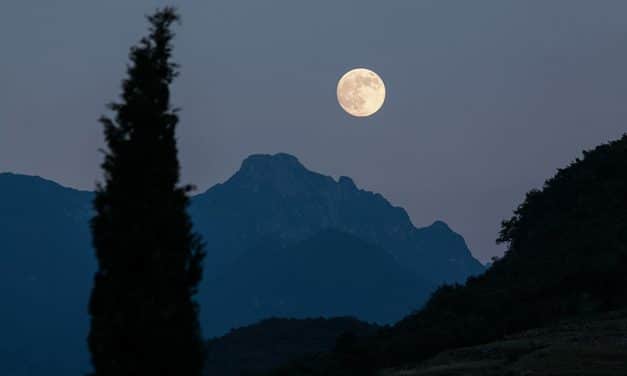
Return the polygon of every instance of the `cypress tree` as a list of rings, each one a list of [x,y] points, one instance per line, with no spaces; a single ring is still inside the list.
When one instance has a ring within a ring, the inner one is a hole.
[[[150,24],[149,35],[131,48],[127,76],[123,81],[120,101],[109,105],[115,116],[101,118],[108,148],[103,165],[105,183],[98,185],[94,206],[96,213],[91,222],[93,241],[99,266],[96,273],[89,307],[91,326],[88,341],[95,376],[158,375],[201,375],[203,350],[194,296],[201,277],[201,262],[204,255],[202,240],[192,231],[192,224],[186,211],[190,186],[179,186],[179,168],[175,132],[178,121],[177,110],[171,107],[169,86],[177,75],[177,65],[171,61],[173,32],[170,27],[180,19],[173,8],[163,8],[147,18]]]

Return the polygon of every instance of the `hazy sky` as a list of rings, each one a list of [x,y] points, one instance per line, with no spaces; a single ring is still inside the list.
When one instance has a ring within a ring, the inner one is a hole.
[[[504,1],[382,0],[317,0],[313,1],[227,0],[169,2],[141,0],[69,1],[31,0],[4,3],[0,15],[0,170],[39,175],[73,187],[92,189],[100,174],[102,135],[97,119],[105,110],[105,104],[118,96],[130,46],[147,31],[143,16],[163,4],[177,4],[184,20],[176,38],[175,54],[183,69],[174,89],[174,102],[183,108],[179,137],[184,180],[203,190],[229,177],[248,154],[286,152],[296,155],[310,169],[334,176],[350,175],[361,188],[380,192],[394,204],[405,207],[418,227],[442,218],[466,238],[473,253],[483,261],[503,251],[493,243],[502,219],[509,216],[529,188],[538,187],[559,168],[578,156],[581,150],[620,136],[627,128],[627,2],[623,0]],[[370,119],[352,119],[341,110],[335,99],[336,80],[348,69],[361,66],[376,70],[385,81],[389,96],[382,111]]]

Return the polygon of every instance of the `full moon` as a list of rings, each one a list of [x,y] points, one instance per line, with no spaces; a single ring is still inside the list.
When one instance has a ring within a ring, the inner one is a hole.
[[[341,77],[337,86],[337,97],[340,105],[348,114],[358,117],[367,117],[372,115],[378,111],[383,105],[386,95],[386,89],[383,81],[378,74],[368,69],[362,68],[357,68],[348,72]]]

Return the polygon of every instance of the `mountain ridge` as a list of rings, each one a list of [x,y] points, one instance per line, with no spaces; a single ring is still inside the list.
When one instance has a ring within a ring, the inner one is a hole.
[[[402,263],[412,267],[417,274],[432,280],[436,283],[455,281],[463,283],[468,276],[481,273],[485,267],[474,258],[463,239],[444,243],[436,234],[448,229],[451,236],[457,238],[449,226],[440,221],[426,227],[416,228],[404,208],[393,205],[380,194],[358,188],[352,179],[344,176],[337,179],[309,170],[293,156],[285,153],[271,154],[255,154],[245,159],[237,172],[224,182],[216,185],[195,197],[195,201],[190,210],[193,216],[202,220],[197,226],[206,239],[220,238],[223,246],[229,249],[226,260],[214,259],[217,265],[224,265],[232,262],[255,243],[274,236],[279,228],[281,233],[278,237],[286,243],[301,240],[324,228],[335,228],[361,238],[388,251]],[[241,239],[241,226],[248,226],[249,239]],[[446,247],[446,256],[437,256],[441,246]],[[203,217],[204,213],[216,213],[213,218]],[[240,226],[237,233],[231,229]]]
[[[2,247],[2,261],[0,265],[0,293],[7,301],[8,309],[0,310],[0,327],[5,339],[0,342],[1,364],[6,364],[6,371],[0,367],[0,372],[16,374],[33,365],[57,374],[84,373],[90,369],[84,340],[88,326],[87,305],[95,267],[89,224],[92,213],[93,192],[66,187],[43,177],[0,172],[0,243]],[[308,170],[293,156],[281,154],[273,159],[266,156],[253,156],[242,163],[243,167],[229,179],[192,198],[189,210],[195,225],[209,244],[206,265],[211,265],[219,255],[235,249],[243,253],[262,250],[261,245],[277,241],[285,248],[329,228],[346,233],[388,253],[380,244],[394,234],[402,234],[401,230],[416,231],[403,208],[393,207],[382,195],[359,189],[349,177],[333,178]],[[198,298],[202,305],[201,316],[203,328],[214,320],[212,308],[218,303],[202,292],[209,291],[206,284],[215,279],[221,269],[206,266],[205,278]],[[417,290],[411,303],[412,309],[420,305],[432,287]],[[382,235],[378,245],[370,239],[363,239],[360,235],[369,231],[380,231]],[[220,335],[231,328],[226,326],[204,332],[206,336]],[[241,324],[253,323],[266,316],[249,315]],[[439,241],[435,231],[425,230],[435,238],[423,237],[426,242]],[[275,179],[273,184],[252,184],[251,177],[263,182]],[[224,233],[225,220],[233,219],[233,227]],[[345,312],[358,317],[368,312]],[[211,208],[217,203],[225,204],[216,211]],[[280,220],[266,223],[268,216]],[[67,346],[58,346],[61,340]],[[47,340],[39,339],[44,333]],[[465,246],[460,250],[469,252]]]
[[[627,305],[627,211],[627,133],[620,138],[583,152],[583,157],[560,169],[539,188],[528,192],[521,204],[516,206],[510,219],[503,221],[498,241],[508,245],[505,255],[494,262],[485,273],[468,279],[464,285],[452,284],[439,287],[421,309],[379,332],[376,336],[355,342],[350,348],[329,353],[307,364],[292,364],[278,371],[274,375],[308,375],[387,374],[381,370],[397,369],[392,375],[439,375],[466,374],[470,375],[535,374],[567,375],[591,374],[624,375],[625,367],[625,337],[616,330],[625,330],[624,311]],[[532,336],[521,351],[520,344],[508,344],[508,335]],[[603,316],[622,315],[621,322],[604,322]],[[486,364],[486,359],[495,350],[499,353],[493,364]],[[602,330],[591,330],[590,320],[601,324]],[[541,328],[548,328],[543,339],[534,335]],[[561,319],[569,322],[564,328],[557,324]]]

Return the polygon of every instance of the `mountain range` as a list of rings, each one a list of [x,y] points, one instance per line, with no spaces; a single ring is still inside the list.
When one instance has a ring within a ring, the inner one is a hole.
[[[405,211],[392,205],[380,195],[357,188],[350,178],[342,177],[338,180],[310,171],[290,154],[251,155],[231,178],[194,197],[189,210],[196,229],[208,244],[205,272],[198,299],[201,306],[201,324],[206,337],[218,336],[237,326],[247,325],[271,316],[306,317],[349,315],[383,324],[394,322],[421,305],[435,287],[444,282],[460,282],[483,271],[483,267],[471,254],[462,238],[440,220],[425,228],[414,227]],[[0,175],[0,292],[3,302],[0,312],[0,373],[18,375],[46,372],[51,375],[84,372],[89,369],[85,341],[88,328],[87,302],[96,265],[90,243],[89,223],[93,193],[71,189],[38,177],[5,173]]]
[[[253,155],[244,160],[239,170],[228,180],[195,197],[190,212],[197,230],[208,243],[205,276],[200,291],[200,302],[219,301],[218,305],[209,306],[201,315],[204,330],[210,336],[224,334],[224,329],[252,323],[270,315],[301,318],[314,316],[351,315],[381,323],[392,323],[422,304],[430,292],[442,282],[463,282],[468,276],[482,273],[483,267],[471,254],[462,238],[441,221],[420,229],[414,227],[404,209],[392,206],[383,196],[357,188],[349,177],[341,177],[337,180],[308,170],[293,156],[281,153],[274,155]],[[309,293],[300,295],[293,289],[295,278],[310,275],[311,280],[308,285],[301,281]],[[367,296],[377,296],[383,300],[366,303]],[[370,283],[377,276],[381,276],[381,284]],[[376,308],[386,304],[387,309]]]
[[[398,262],[422,277],[437,283],[454,281],[463,282],[468,276],[483,272],[483,266],[473,258],[462,237],[450,230],[444,222],[437,221],[431,226],[417,229],[411,222],[405,210],[391,205],[382,195],[358,189],[350,178],[343,176],[336,181],[331,177],[308,170],[295,157],[288,154],[280,153],[273,155],[253,155],[244,160],[239,171],[224,183],[216,185],[205,192],[195,197],[190,212],[199,231],[210,244],[209,273],[235,260],[243,253],[260,243],[271,239],[286,244],[305,239],[324,229],[332,228],[354,235],[389,252]]]
[[[588,151],[545,181],[541,188],[529,191],[508,220],[502,222],[499,241],[507,244],[507,252],[481,275],[468,278],[465,284],[451,284],[439,287],[420,309],[374,335],[357,340],[348,346],[286,365],[271,374],[277,376],[394,375],[625,375],[625,310],[627,306],[627,188],[627,134],[621,138],[598,146]]]

